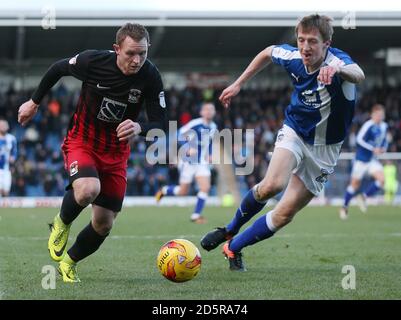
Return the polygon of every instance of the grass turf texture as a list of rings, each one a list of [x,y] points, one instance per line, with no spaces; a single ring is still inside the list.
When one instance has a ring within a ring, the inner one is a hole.
[[[347,222],[338,219],[338,207],[311,207],[305,209],[295,217],[294,221],[272,238],[244,249],[244,260],[248,269],[246,273],[230,272],[219,248],[209,253],[200,248],[199,239],[208,231],[229,221],[236,208],[205,208],[205,214],[209,222],[205,225],[199,225],[189,222],[189,215],[192,208],[152,207],[124,208],[117,219],[111,234],[99,251],[80,263],[78,269],[82,284],[64,284],[57,275],[56,290],[43,290],[41,283],[45,274],[41,273],[43,265],[58,265],[51,261],[47,251],[48,224],[58,210],[48,208],[30,209],[0,209],[0,299],[229,299],[401,299],[400,247],[401,233],[401,213],[398,207],[370,207],[367,214],[362,214],[352,206]],[[156,266],[156,256],[162,244],[173,238],[186,238],[197,245],[202,255],[202,265],[200,273],[194,280],[180,284],[169,282],[160,275]],[[353,265],[356,271],[356,290],[344,290],[341,285],[344,274],[341,269],[346,265]],[[73,224],[70,236],[69,247],[78,233],[89,221],[89,210],[85,210]]]

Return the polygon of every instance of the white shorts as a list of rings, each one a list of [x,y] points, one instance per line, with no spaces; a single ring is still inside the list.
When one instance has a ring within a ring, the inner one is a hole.
[[[7,170],[0,169],[0,190],[2,190],[6,192],[7,193],[9,193],[11,188],[11,182],[12,180],[11,175],[11,171]]]
[[[340,143],[329,145],[309,145],[302,140],[293,129],[285,125],[279,130],[275,146],[275,148],[283,148],[292,152],[296,158],[297,166],[293,172],[295,174],[301,179],[308,190],[316,196],[320,193],[328,179],[328,176],[333,173],[339,156],[342,143]]]
[[[191,164],[187,162],[180,162],[178,168],[180,172],[179,184],[180,183],[190,183],[192,182],[194,177],[204,176],[205,177],[210,177],[211,175],[209,164]]]
[[[376,159],[372,159],[372,160],[368,162],[364,162],[357,160],[354,162],[351,174],[351,177],[359,180],[363,180],[362,179],[367,172],[370,176],[371,175],[376,172],[383,172],[383,167],[381,163],[377,160]]]

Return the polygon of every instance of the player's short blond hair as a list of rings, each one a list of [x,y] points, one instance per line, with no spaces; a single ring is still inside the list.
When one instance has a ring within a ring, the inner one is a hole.
[[[116,36],[116,44],[119,45],[124,41],[127,36],[138,42],[145,38],[150,45],[150,39],[149,34],[147,30],[143,25],[135,23],[126,23],[117,31]]]
[[[332,19],[328,16],[316,14],[312,14],[304,17],[301,20],[297,25],[295,29],[295,33],[297,37],[299,29],[305,32],[307,32],[313,29],[318,29],[322,37],[323,41],[327,41],[331,40],[334,32],[332,24]]]

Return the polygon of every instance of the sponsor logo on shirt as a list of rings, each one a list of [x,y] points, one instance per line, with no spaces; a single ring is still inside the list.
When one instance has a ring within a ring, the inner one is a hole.
[[[126,108],[127,104],[123,103],[104,97],[101,105],[100,110],[97,116],[98,119],[104,121],[108,122],[117,123],[121,121],[125,113]]]
[[[317,88],[314,90],[306,90],[301,93],[302,98],[302,102],[306,105],[313,108],[319,108],[327,104],[327,101],[323,101],[322,102],[322,97],[326,96],[326,100],[327,100],[327,96],[329,99],[329,96],[324,84],[319,81],[316,83],[318,83]]]

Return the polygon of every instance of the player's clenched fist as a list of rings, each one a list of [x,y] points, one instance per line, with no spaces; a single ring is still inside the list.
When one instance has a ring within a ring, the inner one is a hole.
[[[126,120],[119,124],[116,130],[119,141],[123,141],[127,140],[132,137],[137,135],[142,131],[141,127],[138,123],[133,121],[129,119]]]
[[[238,94],[241,88],[240,87],[240,86],[235,83],[225,89],[220,96],[219,99],[223,106],[226,108],[230,105],[231,101],[232,98]]]
[[[325,66],[321,68],[318,76],[317,79],[325,85],[330,85],[335,74],[339,72],[339,67],[329,66]]]
[[[38,105],[31,100],[28,101],[21,105],[18,111],[18,122],[23,126],[25,126],[33,117],[36,113],[38,109]]]

